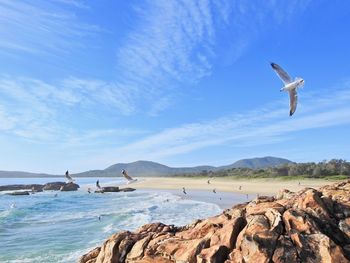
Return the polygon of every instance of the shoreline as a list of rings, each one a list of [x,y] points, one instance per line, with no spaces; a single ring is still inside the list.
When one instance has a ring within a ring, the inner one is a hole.
[[[208,184],[208,178],[188,178],[180,177],[182,178],[166,177],[145,177],[143,178],[138,178],[137,182],[127,185],[130,187],[137,189],[148,189],[171,190],[177,190],[180,195],[182,192],[182,187],[185,187],[186,192],[193,190],[204,191],[208,191],[212,192],[214,188],[217,193],[223,192],[247,195],[276,195],[280,190],[287,189],[290,191],[295,192],[307,187],[312,188],[318,188],[322,186],[336,182],[336,181],[321,179],[282,180],[271,178],[255,179],[243,180],[245,179],[218,178],[210,178],[210,184]]]
[[[214,204],[218,206],[222,210],[230,208],[236,204],[242,203],[250,201],[256,197],[256,195],[250,194],[251,195],[238,193],[228,192],[220,192],[216,194],[203,190],[190,190],[185,196],[180,190],[170,189],[148,188],[141,188],[138,190],[145,192],[155,192],[159,194],[162,193],[169,193],[174,195],[183,200],[189,200],[194,201]]]

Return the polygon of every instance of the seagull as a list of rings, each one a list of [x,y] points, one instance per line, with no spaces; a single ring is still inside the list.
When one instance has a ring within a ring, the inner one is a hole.
[[[284,87],[279,90],[282,91],[287,91],[289,92],[290,100],[290,109],[289,116],[293,115],[296,109],[297,105],[297,88],[298,88],[304,85],[304,81],[303,79],[298,77],[293,80],[292,79],[288,74],[288,73],[283,70],[280,66],[274,63],[270,63],[273,69],[284,83]]]
[[[99,189],[101,189],[101,187],[99,183],[99,180],[97,180],[96,183],[96,187]]]
[[[123,170],[121,172],[125,179],[127,179],[128,183],[126,184],[129,184],[133,182],[137,181],[137,179],[133,179],[132,177],[128,175],[125,169],[121,169]]]
[[[182,190],[183,188],[183,193],[186,194],[187,194],[185,188],[183,186]]]
[[[217,194],[216,193],[216,189],[213,189],[213,193]]]
[[[210,184],[210,178],[207,182],[207,184]]]
[[[69,171],[67,170],[65,174],[65,176],[68,181],[68,183],[73,183],[74,181],[74,179],[69,175]]]

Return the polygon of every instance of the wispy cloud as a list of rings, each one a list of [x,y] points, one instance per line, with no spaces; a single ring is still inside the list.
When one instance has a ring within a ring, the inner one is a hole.
[[[4,75],[0,77],[0,107],[1,129],[7,131],[20,137],[36,141],[40,141],[48,143],[52,142],[82,142],[83,138],[100,134],[101,136],[110,134],[121,135],[125,129],[99,131],[95,129],[87,134],[77,133],[77,127],[64,120],[63,115],[77,115],[84,116],[81,112],[87,111],[89,115],[93,115],[95,107],[99,109],[96,113],[100,119],[100,114],[109,114],[115,111],[122,112],[126,114],[130,113],[133,109],[132,102],[130,102],[128,97],[129,93],[125,88],[109,83],[98,80],[70,78],[54,83],[48,83],[36,79],[26,78],[16,78]],[[73,116],[75,119],[79,116]]]
[[[161,100],[154,107],[158,113],[173,101],[178,96],[169,96],[176,88],[177,95],[184,91],[182,87],[194,83],[211,74],[214,63],[237,59],[245,50],[254,39],[258,33],[286,21],[294,14],[302,11],[305,5],[303,1],[290,1],[286,2],[270,1],[257,2],[219,0],[221,1],[202,0],[186,1],[174,0],[176,1],[148,1],[135,7],[136,21],[128,35],[117,52],[117,82],[132,88],[136,98],[142,97],[143,102],[148,102],[148,106],[156,101]],[[225,51],[225,55],[218,54],[216,43],[220,40],[220,49]],[[150,110],[151,116],[155,110]]]
[[[318,93],[318,97],[308,95],[307,93],[303,95],[297,114],[291,118],[288,115],[288,101],[286,100],[275,102],[275,106],[270,106],[231,116],[226,116],[218,119],[205,122],[185,124],[179,127],[168,128],[160,132],[126,145],[113,151],[124,153],[118,157],[125,161],[141,159],[164,160],[168,157],[173,157],[213,146],[228,145],[239,147],[242,146],[254,146],[268,144],[272,144],[286,140],[292,139],[294,134],[299,131],[331,127],[338,125],[350,124],[350,97],[349,84],[344,84],[341,89],[323,91]],[[319,95],[328,93],[328,95]]]
[[[117,66],[121,81],[143,91],[151,96],[159,92],[160,86],[164,90],[169,90],[170,82],[195,81],[209,73],[211,67],[208,61],[209,60],[210,50],[214,40],[214,29],[212,12],[212,8],[209,0],[201,1],[147,1],[143,6],[135,7],[138,19],[134,29],[129,35],[122,46],[118,50],[117,60],[118,66]]]
[[[285,2],[271,1],[252,4],[246,1],[213,0],[175,1],[157,1],[147,0],[134,5],[134,20],[126,37],[120,40],[121,45],[117,47],[115,79],[107,80],[87,80],[72,78],[63,81],[62,85],[71,85],[84,88],[79,91],[70,91],[60,95],[72,100],[90,100],[101,101],[103,96],[104,101],[108,100],[107,105],[115,104],[116,113],[127,115],[140,112],[155,116],[166,110],[170,105],[174,105],[177,99],[194,83],[211,74],[214,64],[223,58],[217,53],[217,42],[225,43],[221,49],[226,51],[224,61],[238,58],[250,43],[256,32],[265,30],[266,24],[280,23],[303,8],[298,0]],[[93,40],[99,33],[104,32],[99,26],[85,22],[80,15],[81,11],[89,8],[84,1],[75,0],[31,1],[22,1],[0,0],[0,52],[7,55],[21,57],[22,54],[30,54],[36,57],[69,54],[82,48],[93,45]],[[77,96],[76,93],[91,92],[91,96]],[[103,89],[103,93],[93,92]]]
[[[72,50],[72,48],[81,48],[85,46],[83,39],[94,36],[102,30],[97,26],[80,21],[72,10],[64,7],[68,4],[78,8],[84,7],[83,3],[79,1],[59,0],[61,1],[43,1],[39,0],[34,2],[24,1],[0,0],[0,47],[3,53],[16,54],[18,52],[42,55],[66,53]]]

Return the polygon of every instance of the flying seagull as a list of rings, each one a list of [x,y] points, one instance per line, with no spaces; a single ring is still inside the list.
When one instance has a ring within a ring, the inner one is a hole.
[[[99,189],[101,189],[101,187],[99,183],[99,180],[97,180],[96,183],[96,187]]]
[[[137,179],[133,179],[132,177],[128,175],[125,169],[124,170],[123,168],[121,172],[125,179],[127,179],[128,183],[127,184],[133,183],[133,182],[137,181]]]
[[[304,81],[302,78],[298,78],[298,77],[293,80],[292,79],[288,74],[287,72],[283,70],[280,66],[274,63],[270,63],[273,69],[284,83],[284,87],[279,90],[282,91],[287,91],[289,92],[290,100],[290,111],[289,115],[292,116],[294,113],[296,109],[297,105],[297,88],[298,88],[304,85]]]
[[[73,183],[74,181],[74,179],[69,175],[69,171],[67,170],[65,174],[65,176],[68,181],[68,183]]]

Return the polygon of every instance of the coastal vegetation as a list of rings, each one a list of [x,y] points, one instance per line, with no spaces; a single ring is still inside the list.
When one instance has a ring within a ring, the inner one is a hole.
[[[350,178],[350,163],[342,159],[333,159],[328,161],[326,160],[317,163],[313,162],[303,163],[288,163],[273,167],[259,168],[255,169],[244,167],[225,169],[216,171],[208,170],[204,170],[199,173],[189,173],[178,175],[185,177],[232,177],[235,179],[243,179],[266,178],[276,178],[288,180],[289,179],[320,178],[325,179],[340,180]]]

